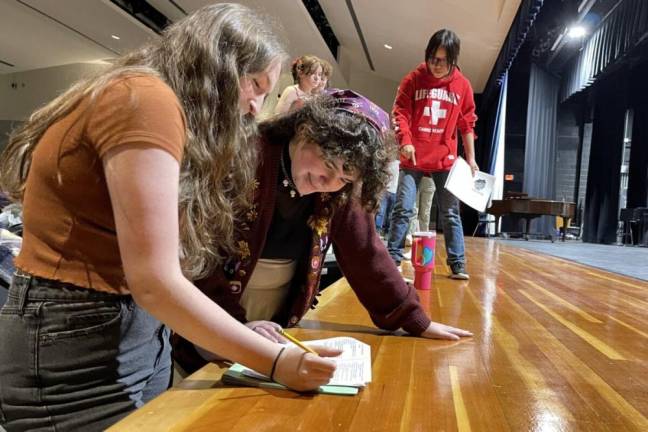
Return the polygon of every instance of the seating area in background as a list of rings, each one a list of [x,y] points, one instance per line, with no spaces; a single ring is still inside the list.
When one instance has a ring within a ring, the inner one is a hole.
[[[624,208],[620,210],[619,221],[622,225],[622,232],[620,236],[621,243],[625,245],[635,245],[648,247],[648,207],[640,207],[636,208]]]
[[[0,307],[5,304],[8,291],[15,268],[13,262],[14,257],[17,256],[21,246],[22,238],[12,233],[5,229],[0,229]]]
[[[4,305],[15,268],[13,262],[14,257],[18,255],[22,242],[22,232],[23,228],[21,207],[16,204],[10,204],[3,207],[0,213],[0,307]],[[3,198],[0,194],[0,203],[3,203]],[[4,201],[5,205],[8,202]]]

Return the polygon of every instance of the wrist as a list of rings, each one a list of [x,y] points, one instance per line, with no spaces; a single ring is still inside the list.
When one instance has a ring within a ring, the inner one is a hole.
[[[284,346],[285,347],[281,347],[274,359],[270,373],[269,377],[271,381],[275,381],[274,377],[279,359],[285,350],[287,348]]]

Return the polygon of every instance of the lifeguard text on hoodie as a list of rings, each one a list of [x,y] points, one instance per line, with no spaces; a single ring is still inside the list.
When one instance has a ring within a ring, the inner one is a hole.
[[[404,77],[398,89],[393,109],[393,121],[396,134],[400,147],[410,144],[415,148],[416,166],[412,161],[401,156],[401,168],[412,169],[419,171],[430,172],[449,171],[457,156],[457,128],[462,135],[473,133],[476,120],[473,91],[469,81],[456,66],[448,76],[440,79],[434,77],[427,67],[426,63],[422,63]]]

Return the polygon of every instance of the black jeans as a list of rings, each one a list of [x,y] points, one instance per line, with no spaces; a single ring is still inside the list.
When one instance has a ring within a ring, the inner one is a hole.
[[[103,430],[168,388],[172,367],[170,351],[169,330],[157,320],[135,304],[131,297],[98,292],[55,281],[38,278],[22,273],[16,273],[9,291],[7,301],[0,313],[0,424],[8,431],[86,431]]]

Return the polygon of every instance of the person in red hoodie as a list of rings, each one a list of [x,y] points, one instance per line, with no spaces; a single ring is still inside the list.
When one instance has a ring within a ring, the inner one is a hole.
[[[463,229],[459,212],[458,200],[444,187],[448,174],[457,157],[457,130],[461,133],[466,159],[474,174],[478,169],[475,159],[474,144],[475,107],[472,87],[457,65],[460,48],[460,40],[454,32],[444,29],[438,31],[430,38],[425,53],[425,61],[403,78],[398,89],[393,109],[393,122],[400,149],[400,169],[396,203],[392,213],[388,249],[391,257],[398,266],[403,259],[403,250],[419,182],[425,176],[431,177],[436,185],[446,247],[448,264],[451,270],[451,278],[465,280],[469,278],[465,265]]]

